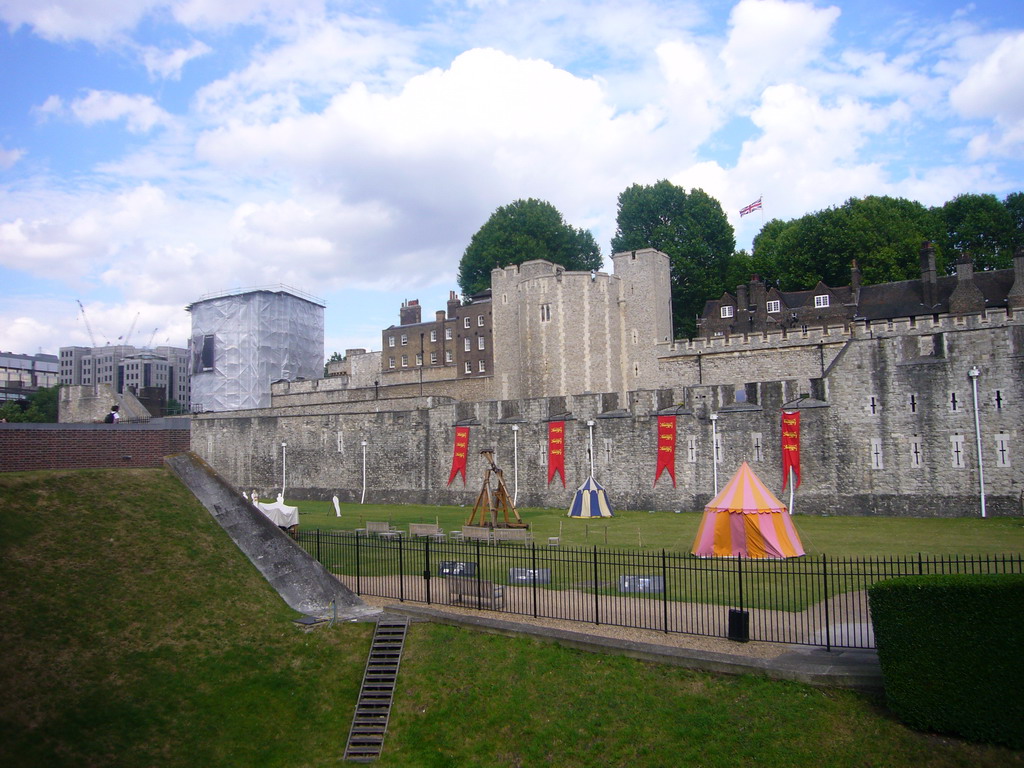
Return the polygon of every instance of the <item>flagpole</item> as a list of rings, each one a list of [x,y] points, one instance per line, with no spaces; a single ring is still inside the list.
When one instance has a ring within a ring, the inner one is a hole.
[[[793,512],[794,496],[794,490],[795,486],[793,478],[793,469],[790,465],[789,472],[790,495],[789,510],[790,514],[794,513]]]

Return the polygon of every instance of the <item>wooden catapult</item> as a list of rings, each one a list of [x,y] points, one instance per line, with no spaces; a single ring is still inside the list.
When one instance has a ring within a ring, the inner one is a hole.
[[[503,478],[503,473],[493,461],[494,449],[485,449],[480,452],[487,462],[481,490],[478,496],[471,515],[466,525],[476,525],[493,528],[529,528],[529,524],[522,521],[509,494]],[[492,475],[496,478],[497,484],[493,491],[491,486]],[[499,522],[499,510],[503,516],[503,520]],[[479,523],[475,522],[479,511]],[[510,514],[514,517],[514,521],[510,519]]]

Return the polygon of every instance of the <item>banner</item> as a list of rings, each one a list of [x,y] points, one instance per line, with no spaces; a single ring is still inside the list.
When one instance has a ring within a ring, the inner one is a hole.
[[[466,484],[466,470],[470,427],[456,427],[454,448],[451,471],[448,481],[449,487],[458,473],[462,474],[464,485]]]
[[[562,482],[564,488],[566,483],[564,472],[564,421],[549,422],[548,476],[548,484],[550,484],[556,471],[560,473]]]
[[[673,487],[676,487],[675,471],[676,421],[676,416],[658,416],[658,447],[656,475],[654,481],[655,486],[663,470],[667,469],[673,483]]]
[[[782,470],[783,474],[782,483],[782,489],[785,490],[789,478],[790,468],[795,476],[795,487],[799,487],[801,481],[800,474],[800,411],[782,411]]]

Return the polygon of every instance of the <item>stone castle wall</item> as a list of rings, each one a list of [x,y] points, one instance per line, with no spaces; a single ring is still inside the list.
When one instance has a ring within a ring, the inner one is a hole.
[[[192,448],[237,486],[275,494],[282,484],[282,442],[286,442],[288,497],[361,499],[364,440],[366,444],[366,501],[473,505],[485,470],[479,451],[491,447],[520,506],[568,507],[573,490],[590,475],[588,419],[593,421],[594,471],[619,509],[698,510],[714,495],[711,413],[717,413],[719,488],[746,459],[772,490],[781,495],[780,413],[784,406],[801,410],[802,484],[795,497],[795,513],[954,516],[979,514],[979,481],[971,371],[976,366],[988,515],[1024,514],[1024,459],[1020,457],[1024,426],[1024,318],[1004,314],[924,327],[857,330],[820,345],[817,340],[757,348],[755,344],[704,346],[659,359],[660,387],[529,399],[500,399],[409,395],[401,399],[373,399],[373,390],[346,399],[312,381],[277,385],[273,409],[194,417]],[[654,487],[658,412],[677,414],[676,488],[665,474]],[[566,488],[559,480],[546,484],[547,421],[564,415],[566,422]],[[455,425],[470,426],[470,458],[465,486],[460,476],[448,487]],[[703,381],[695,371],[698,350]]]

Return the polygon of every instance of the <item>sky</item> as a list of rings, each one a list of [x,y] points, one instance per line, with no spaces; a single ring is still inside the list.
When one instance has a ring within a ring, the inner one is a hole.
[[[592,230],[609,266],[618,195],[629,186],[665,180],[718,198],[736,230],[737,248],[748,248],[764,223],[840,205],[851,197],[892,194],[937,206],[961,193],[1007,194],[1024,188],[1024,4],[1016,0],[843,0],[839,2],[603,0],[377,0],[0,0],[0,351],[56,354],[60,346],[118,343],[186,346],[191,327],[186,305],[208,295],[244,288],[286,285],[325,303],[325,355],[351,348],[381,349],[381,330],[398,322],[402,301],[419,299],[426,319],[445,305],[468,241],[498,207],[530,196],[553,203],[570,225]],[[738,210],[760,198],[763,210],[741,217]]]

